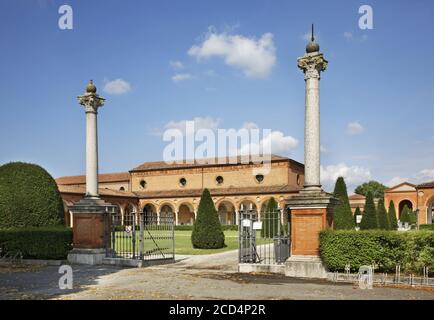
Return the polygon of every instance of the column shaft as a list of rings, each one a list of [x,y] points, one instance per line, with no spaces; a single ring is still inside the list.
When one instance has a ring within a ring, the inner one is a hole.
[[[91,197],[98,197],[98,149],[97,126],[97,112],[89,111],[86,114],[86,196]]]

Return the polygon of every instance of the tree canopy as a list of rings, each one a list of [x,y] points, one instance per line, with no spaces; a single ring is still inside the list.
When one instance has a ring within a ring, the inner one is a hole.
[[[362,195],[366,197],[369,191],[370,192],[371,192],[374,198],[384,198],[384,192],[387,188],[388,187],[384,185],[379,182],[375,181],[371,181],[367,182],[360,185],[356,188],[354,192],[357,194]]]

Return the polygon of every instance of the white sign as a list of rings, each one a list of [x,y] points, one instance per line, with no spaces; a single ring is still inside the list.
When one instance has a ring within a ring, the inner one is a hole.
[[[125,232],[127,233],[131,233],[132,231],[132,226],[125,226]]]
[[[256,230],[261,230],[262,228],[262,222],[254,222],[253,225],[253,229]]]
[[[356,217],[356,221],[358,224],[361,223],[362,217],[362,215],[357,215]]]
[[[251,227],[251,220],[247,219],[243,219],[242,222],[243,227]]]

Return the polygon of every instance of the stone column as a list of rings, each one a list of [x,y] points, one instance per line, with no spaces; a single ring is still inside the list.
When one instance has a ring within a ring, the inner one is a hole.
[[[175,214],[175,225],[178,225],[179,219],[179,211],[176,211]]]
[[[237,210],[235,211],[236,221],[236,225],[239,225],[239,218],[240,220],[239,210]]]
[[[97,111],[99,107],[103,106],[105,99],[101,97],[97,94],[95,85],[90,81],[86,88],[85,95],[77,97],[79,102],[84,107],[86,114],[86,194],[84,198],[70,207],[69,208],[73,216],[73,249],[68,255],[68,260],[70,263],[83,264],[101,264],[106,254],[111,249],[107,246],[110,244],[110,229],[111,219],[110,215],[116,213],[118,208],[100,199],[98,193],[98,158],[97,135]]]
[[[316,52],[306,53],[303,57],[298,59],[298,67],[305,73],[305,135],[304,139],[305,147],[304,161],[305,161],[305,186],[306,191],[321,191],[320,174],[320,95],[319,91],[320,73],[326,69],[328,62],[324,59],[323,54]]]

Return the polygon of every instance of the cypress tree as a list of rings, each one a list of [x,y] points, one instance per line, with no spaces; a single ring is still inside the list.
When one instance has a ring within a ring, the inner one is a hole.
[[[372,192],[368,192],[366,198],[364,209],[364,213],[360,225],[360,229],[362,230],[377,229],[378,226],[377,221],[377,217],[375,205]]]
[[[407,205],[405,205],[401,213],[400,222],[405,223],[411,223],[410,218],[410,210]]]
[[[336,230],[343,230],[348,229],[346,230],[354,229],[355,226],[351,209],[347,192],[347,188],[343,177],[339,177],[336,182],[334,192],[334,197],[340,200],[339,204],[334,208],[334,226]]]
[[[361,216],[362,215],[361,211],[359,207],[357,207],[354,214],[354,225],[356,226],[358,225],[357,220],[357,216]]]
[[[390,228],[387,212],[385,207],[384,200],[382,199],[380,199],[378,205],[377,214],[378,228],[384,230],[389,230]]]
[[[218,216],[218,214],[208,189],[204,189],[199,205],[197,216],[197,218],[194,223],[191,238],[192,244],[194,248],[209,249],[216,249],[224,247],[225,238]]]
[[[392,202],[391,200],[389,204],[388,216],[389,220],[390,230],[396,230],[398,229],[398,225],[396,213],[396,212],[393,200]]]
[[[280,222],[279,220],[278,205],[274,198],[272,198],[268,201],[265,212],[262,214],[264,215],[262,219],[263,222],[261,232],[261,237],[266,238],[271,238],[278,235],[278,225]]]

